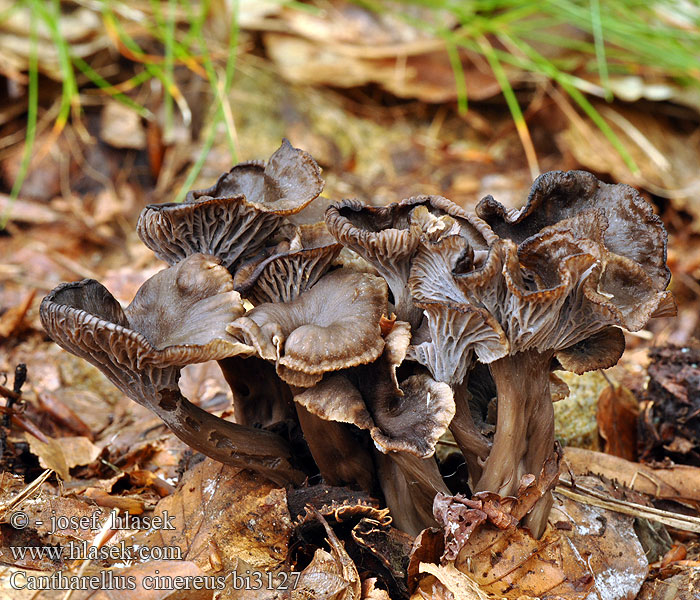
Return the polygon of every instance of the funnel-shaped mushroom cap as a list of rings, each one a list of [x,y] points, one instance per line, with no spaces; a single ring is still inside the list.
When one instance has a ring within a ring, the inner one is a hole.
[[[417,249],[422,236],[446,235],[452,232],[465,238],[472,249],[485,250],[495,237],[485,222],[468,213],[447,199],[439,196],[420,196],[382,207],[367,206],[357,201],[349,200],[330,206],[326,213],[326,222],[329,230],[340,242],[370,262],[387,281],[394,297],[398,319],[411,320],[412,307],[407,282],[409,276],[411,260]]]
[[[512,240],[518,245],[545,229],[592,209],[601,212],[607,224],[602,242],[609,252],[630,259],[642,267],[658,290],[665,289],[670,279],[670,272],[666,265],[666,249],[667,235],[660,218],[654,214],[652,208],[632,187],[622,184],[611,185],[601,182],[590,173],[582,171],[556,171],[546,173],[537,178],[532,187],[525,206],[519,210],[508,210],[490,196],[483,199],[476,208],[477,214],[489,224],[498,236]]]
[[[374,361],[381,353],[384,345],[379,322],[387,307],[387,291],[385,282],[380,278],[368,274],[339,269],[323,276],[313,287],[290,302],[261,304],[229,325],[227,330],[237,341],[255,348],[259,356],[276,363],[278,374],[291,385],[309,387],[319,381],[326,372],[338,370]]]
[[[189,192],[184,204],[170,203],[147,206],[141,214],[137,228],[140,239],[166,263],[173,264],[194,253],[212,254],[221,259],[225,267],[233,271],[238,260],[257,253],[285,222],[285,217],[301,210],[320,194],[323,186],[319,168],[310,155],[291,146],[285,139],[282,145],[271,157],[267,164],[252,162],[239,164],[220,177],[215,185],[207,189]]]
[[[121,389],[142,377],[141,372],[222,358],[241,352],[251,352],[226,334],[225,325],[245,312],[240,297],[233,289],[231,277],[215,257],[198,254],[158,273],[145,282],[125,311],[104,286],[93,280],[62,284],[45,297],[41,306],[42,323],[49,334],[59,345],[97,366]]]
[[[459,267],[463,250],[443,239],[433,245],[445,265],[456,265],[452,270],[453,281],[470,304],[487,310],[505,331],[512,353],[532,349],[540,352],[564,350],[611,326],[621,326],[633,331],[642,328],[651,317],[667,314],[673,307],[672,295],[664,290],[666,277],[652,278],[644,267],[631,258],[610,251],[606,246],[609,221],[603,209],[591,208],[539,231],[519,244],[509,239],[501,239],[492,245],[488,257],[481,268],[470,271]],[[651,217],[648,221],[649,235],[657,235],[657,223]],[[663,242],[656,252],[663,258]],[[655,264],[657,256],[652,256],[648,264]]]
[[[299,225],[292,240],[281,242],[272,250],[250,260],[237,271],[234,278],[234,286],[243,296],[255,305],[267,302],[289,302],[314,285],[330,268],[342,247],[328,232],[324,222],[311,225]]]

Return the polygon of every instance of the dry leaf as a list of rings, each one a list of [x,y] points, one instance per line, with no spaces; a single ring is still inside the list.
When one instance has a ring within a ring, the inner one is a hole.
[[[595,107],[603,116],[628,150],[640,170],[640,174],[633,174],[620,155],[611,144],[600,129],[580,119],[571,121],[568,129],[556,138],[563,153],[570,152],[583,167],[594,172],[610,173],[615,181],[643,187],[654,194],[671,199],[677,209],[686,211],[694,217],[690,224],[695,233],[700,230],[700,136],[697,129],[690,133],[675,126],[670,119],[641,107],[617,105],[613,107],[602,102],[594,102]]]
[[[637,418],[639,411],[638,402],[630,390],[621,386],[608,386],[602,391],[598,399],[597,421],[599,432],[605,443],[604,452],[633,461],[637,459]]]
[[[636,600],[698,600],[700,597],[700,567],[695,567],[683,571],[665,579],[661,579],[657,578],[646,582]]]
[[[468,576],[460,571],[451,563],[441,566],[428,563],[420,563],[420,572],[431,574],[454,596],[454,600],[484,600],[490,597],[480,590],[478,585]]]
[[[46,444],[30,434],[25,434],[31,450],[39,459],[40,464],[45,468],[53,469],[64,481],[71,481],[69,470],[75,466],[91,464],[100,455],[101,450],[87,438],[82,436],[51,439]]]
[[[304,570],[299,578],[297,585],[292,591],[291,600],[304,600],[312,598],[316,600],[362,600],[361,582],[356,566],[335,534],[320,513],[316,512],[316,516],[322,523],[326,531],[330,552],[321,549],[317,549],[311,562]]]
[[[441,566],[453,565],[477,584],[478,590],[489,598],[560,597],[566,600],[594,599],[599,595],[606,600],[626,600],[638,592],[647,574],[648,564],[644,551],[632,527],[632,518],[580,503],[556,494],[548,525],[541,539],[534,539],[527,529],[517,526],[518,521],[547,490],[556,477],[552,478],[551,470],[558,467],[556,461],[549,460],[537,482],[532,476],[524,476],[516,498],[496,501],[497,495],[490,493],[475,494],[470,501],[456,496],[452,501],[447,497],[436,503],[435,517],[444,527],[446,552]],[[437,571],[432,573],[448,590],[458,587],[463,598],[473,591],[464,579],[452,580],[451,572]],[[590,487],[603,488],[600,480],[589,478],[584,483]],[[419,585],[416,595],[426,588]]]
[[[136,111],[115,100],[107,100],[102,110],[100,136],[104,142],[116,148],[145,149],[146,145],[146,135],[141,122],[141,118]]]
[[[392,600],[386,590],[376,588],[377,578],[366,578],[362,583],[362,600]]]
[[[592,473],[616,480],[622,485],[655,498],[661,498],[684,502],[690,502],[700,505],[700,468],[683,465],[673,465],[669,467],[655,469],[643,464],[635,463],[610,455],[583,449],[570,447],[565,450],[565,459],[562,463],[562,474],[570,470],[575,475],[582,475]]]
[[[23,322],[35,296],[37,290],[31,290],[18,305],[10,308],[0,315],[0,340],[10,337],[20,332],[25,326]],[[0,206],[0,215],[2,210]]]
[[[275,570],[287,560],[288,541],[291,530],[291,522],[287,507],[285,490],[277,488],[266,479],[248,471],[226,466],[207,458],[185,473],[181,486],[175,494],[164,498],[158,504],[154,514],[175,516],[173,530],[161,530],[139,533],[132,538],[134,543],[151,546],[176,546],[182,549],[183,557],[204,569],[208,568],[212,542],[216,544],[224,571],[235,569],[239,560],[243,560],[253,568],[265,572]]]

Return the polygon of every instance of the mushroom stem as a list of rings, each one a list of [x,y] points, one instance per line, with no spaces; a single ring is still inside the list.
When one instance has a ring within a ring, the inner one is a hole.
[[[450,425],[450,430],[466,461],[469,475],[470,485],[473,485],[480,480],[482,473],[482,466],[489,455],[491,447],[489,440],[481,433],[474,423],[469,406],[469,394],[465,380],[461,384],[453,386],[453,391],[456,409],[455,415]]]
[[[436,522],[433,516],[433,501],[438,491],[449,496],[450,492],[443,480],[434,457],[423,459],[406,452],[391,452],[387,454],[375,450],[375,455],[381,488],[395,524],[400,529],[416,537],[423,529],[435,526]]]
[[[337,486],[354,485],[367,492],[372,492],[374,485],[374,465],[370,454],[362,445],[352,431],[346,424],[322,419],[310,412],[298,403],[295,403],[300,425],[309,448],[323,478],[327,484]]]
[[[193,404],[182,395],[178,389],[158,389],[153,398],[140,395],[131,397],[157,414],[176,435],[180,439],[194,449],[220,462],[244,468],[249,468],[259,472],[278,484],[284,485],[290,482],[300,483],[304,475],[289,465],[290,450],[283,438],[271,432],[260,429],[252,429],[217,417]]]
[[[295,419],[292,394],[288,385],[276,376],[274,365],[255,356],[246,358],[235,356],[217,361],[224,376],[232,391],[234,412],[236,422],[249,427],[256,426],[264,427],[282,422],[288,419]]]
[[[552,455],[554,448],[554,415],[549,386],[549,373],[553,351],[541,353],[534,350],[527,350],[497,360],[490,364],[491,373],[497,388],[498,409],[496,429],[493,444],[475,491],[493,491],[503,496],[516,495],[522,475],[528,473],[539,476],[545,461]],[[525,522],[537,538],[541,535],[546,525],[551,505],[551,493],[547,493],[526,517]]]
[[[410,288],[404,284],[402,288],[398,289],[391,288],[394,295],[394,311],[399,321],[405,321],[411,324],[411,331],[416,331],[422,321],[423,315],[423,310],[415,306]]]

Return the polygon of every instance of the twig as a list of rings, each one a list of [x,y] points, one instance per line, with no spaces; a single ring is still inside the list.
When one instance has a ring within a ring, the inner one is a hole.
[[[700,518],[658,509],[642,505],[632,502],[615,499],[593,489],[577,484],[576,492],[572,491],[573,484],[569,481],[560,477],[560,484],[556,488],[556,492],[581,503],[597,506],[613,511],[658,522],[680,530],[700,533]]]

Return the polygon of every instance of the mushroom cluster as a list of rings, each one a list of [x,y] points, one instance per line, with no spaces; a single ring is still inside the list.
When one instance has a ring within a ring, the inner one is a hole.
[[[537,476],[554,451],[553,400],[563,396],[567,387],[552,372],[562,369],[578,373],[615,365],[625,346],[620,327],[638,331],[650,318],[674,313],[665,258],[666,232],[648,204],[629,186],[603,184],[587,172],[551,172],[537,178],[524,209],[511,212],[487,196],[472,214],[441,196],[419,196],[379,208],[350,199],[327,207],[320,196],[324,184],[313,158],[284,141],[267,163],[251,162],[235,166],[208,189],[190,192],[183,204],[149,205],[137,223],[140,239],[170,266],[148,280],[125,309],[94,279],[59,286],[43,299],[40,316],[48,334],[61,346],[97,366],[126,395],[154,411],[186,444],[219,461],[256,470],[277,482],[296,484],[318,473],[327,484],[352,486],[383,497],[399,527],[413,534],[434,523],[432,511],[435,494],[467,491],[448,488],[435,456],[436,443],[449,431],[465,459],[470,490],[514,495],[525,474]],[[184,365],[216,359],[233,392],[235,423],[213,416],[182,397],[177,384]],[[537,536],[545,529],[552,496],[542,499],[523,520]],[[303,432],[303,449],[299,450],[298,431]]]

